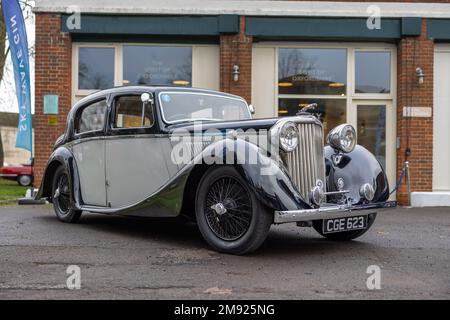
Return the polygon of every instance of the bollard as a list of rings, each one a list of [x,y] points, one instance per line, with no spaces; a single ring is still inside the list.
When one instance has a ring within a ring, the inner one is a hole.
[[[408,202],[408,206],[411,206],[411,193],[410,178],[410,174],[409,161],[405,161],[405,166],[406,182],[407,186]]]

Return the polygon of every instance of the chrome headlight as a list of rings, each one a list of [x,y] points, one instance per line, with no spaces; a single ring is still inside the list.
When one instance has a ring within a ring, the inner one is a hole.
[[[299,133],[297,127],[295,123],[290,121],[286,121],[281,127],[279,133],[279,139],[280,147],[286,152],[290,152],[294,150],[298,145],[299,139]]]
[[[355,147],[356,143],[356,132],[352,125],[347,124],[343,124],[336,127],[330,131],[328,135],[327,140],[330,146],[343,152],[346,153],[352,152]]]

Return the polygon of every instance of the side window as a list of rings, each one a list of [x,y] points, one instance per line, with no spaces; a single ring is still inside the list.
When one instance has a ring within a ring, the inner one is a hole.
[[[106,109],[107,107],[106,100],[101,100],[86,107],[82,110],[80,115],[77,121],[75,130],[77,134],[83,133],[85,132],[102,130],[104,126]]]
[[[130,128],[149,127],[153,126],[154,120],[152,109],[152,107],[150,103],[143,104],[141,100],[140,95],[130,95],[128,96],[121,96],[116,99],[115,105],[116,109],[114,123],[114,128]]]

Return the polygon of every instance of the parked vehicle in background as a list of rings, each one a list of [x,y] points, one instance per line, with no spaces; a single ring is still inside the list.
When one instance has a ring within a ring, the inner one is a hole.
[[[20,186],[30,186],[32,183],[34,178],[33,171],[33,160],[30,160],[28,163],[19,165],[6,165],[0,168],[0,177],[10,180],[16,180]]]

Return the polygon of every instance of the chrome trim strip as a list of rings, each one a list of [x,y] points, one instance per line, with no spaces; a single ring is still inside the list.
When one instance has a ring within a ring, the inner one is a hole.
[[[360,205],[335,205],[326,204],[318,208],[286,211],[274,211],[274,223],[279,224],[284,223],[308,221],[327,219],[365,215],[376,212],[377,210],[390,208],[394,208],[398,205],[396,201],[389,201],[385,202],[375,203]]]
[[[0,174],[0,177],[16,177],[19,175],[17,174]]]

